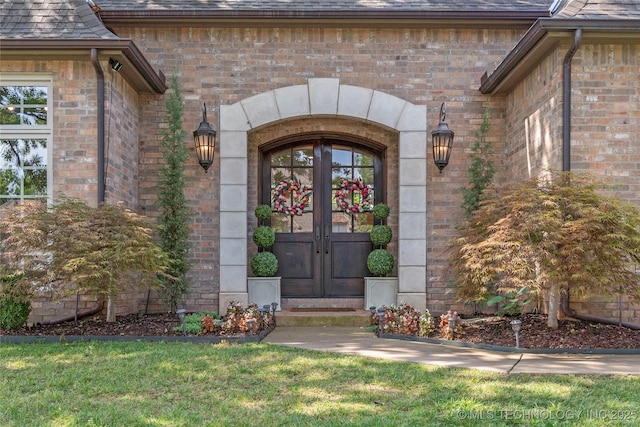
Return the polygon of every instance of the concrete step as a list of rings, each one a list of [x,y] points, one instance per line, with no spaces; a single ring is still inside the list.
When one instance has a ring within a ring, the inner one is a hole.
[[[360,327],[366,327],[372,324],[370,312],[368,310],[340,311],[323,310],[319,311],[295,311],[283,310],[276,313],[276,324],[278,327],[285,326],[295,326],[299,327],[306,326],[310,327],[329,326]]]

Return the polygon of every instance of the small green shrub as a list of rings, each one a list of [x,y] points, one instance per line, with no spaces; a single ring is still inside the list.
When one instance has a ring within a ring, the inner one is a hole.
[[[388,250],[384,249],[374,249],[369,255],[367,259],[367,266],[370,272],[375,276],[385,276],[393,270],[394,265],[394,261],[393,256]]]
[[[253,241],[258,247],[263,248],[268,248],[274,245],[275,239],[275,234],[274,230],[270,227],[266,226],[258,226],[254,232],[253,237]]]
[[[390,213],[390,208],[387,204],[381,203],[377,204],[373,207],[373,214],[376,219],[383,220],[389,217]]]
[[[31,300],[32,294],[29,282],[23,279],[24,275],[20,273],[11,273],[3,270],[0,274],[0,329],[11,330],[18,329],[26,323],[31,310]]]
[[[220,317],[218,313],[214,311],[204,312],[194,313],[190,314],[185,317],[185,329],[187,334],[194,335],[199,335],[203,333],[203,318],[208,317],[214,319],[219,319]],[[173,332],[178,333],[183,333],[182,324],[173,328]]]
[[[383,246],[387,244],[391,241],[392,237],[392,232],[391,228],[385,225],[375,225],[370,232],[370,236],[372,243],[376,246]]]
[[[257,277],[274,277],[278,269],[278,261],[276,257],[273,253],[269,252],[260,252],[252,257],[250,265],[253,273]]]
[[[264,205],[258,205],[255,209],[254,213],[257,219],[262,222],[267,220],[271,217],[272,211],[272,210],[271,206],[263,204]]]
[[[31,301],[20,301],[9,297],[0,299],[0,329],[11,330],[19,329],[21,327],[27,322],[31,309]]]
[[[529,292],[530,288],[526,286],[516,291],[507,292],[506,295],[498,295],[491,298],[487,301],[487,307],[496,304],[500,305],[496,315],[503,316],[513,316],[522,314],[522,310],[524,306],[530,303],[534,300],[533,296],[525,297]]]

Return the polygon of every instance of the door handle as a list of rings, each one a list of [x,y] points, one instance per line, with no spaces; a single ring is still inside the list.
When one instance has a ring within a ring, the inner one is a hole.
[[[320,252],[320,247],[319,245],[321,237],[320,232],[320,227],[318,224],[315,229],[315,236],[314,241],[315,239],[315,245],[316,253],[319,254]]]
[[[329,252],[330,240],[329,230],[329,226],[325,226],[325,238],[324,236],[325,242],[325,254],[328,254]]]

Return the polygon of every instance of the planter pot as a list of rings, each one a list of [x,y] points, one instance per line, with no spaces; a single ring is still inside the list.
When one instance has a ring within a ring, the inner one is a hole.
[[[249,304],[255,303],[260,307],[268,304],[269,305],[273,302],[278,303],[277,311],[281,311],[281,292],[280,277],[252,277],[247,278],[248,286],[248,300]]]
[[[364,297],[365,305],[364,309],[369,309],[369,307],[374,306],[379,307],[384,305],[387,306],[396,306],[396,302],[398,290],[398,277],[365,277],[365,292]]]

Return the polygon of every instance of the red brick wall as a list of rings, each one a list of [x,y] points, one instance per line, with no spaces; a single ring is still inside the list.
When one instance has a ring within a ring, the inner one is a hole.
[[[605,45],[583,44],[572,59],[571,148],[571,171],[577,173],[589,173],[615,186],[610,194],[640,205],[640,89],[640,52],[637,45]],[[570,45],[567,41],[548,57],[507,96],[508,131],[507,146],[507,172],[511,180],[543,174],[546,168],[562,170],[562,109],[563,105],[562,88],[563,60]],[[571,298],[571,307],[579,312],[618,319],[622,309],[622,321],[640,323],[640,305],[623,297],[621,304],[618,299],[600,296],[587,299]]]
[[[143,28],[114,28],[119,36],[133,39],[154,66],[169,75],[175,71],[178,75],[185,102],[184,128],[190,132],[198,126],[203,101],[209,106],[209,121],[217,128],[217,105],[234,103],[245,98],[281,87],[305,83],[308,78],[327,77],[340,78],[342,83],[380,90],[413,103],[428,105],[428,126],[437,126],[440,104],[446,100],[448,108],[447,122],[456,133],[455,147],[451,162],[443,174],[439,174],[434,166],[430,166],[428,180],[428,275],[428,306],[435,312],[445,311],[454,303],[446,272],[446,245],[462,215],[460,190],[466,182],[468,150],[481,123],[484,107],[492,109],[492,137],[497,153],[501,152],[505,138],[504,100],[494,100],[479,93],[479,78],[486,71],[494,68],[523,33],[519,30],[487,30],[340,28]],[[196,165],[194,156],[187,181],[188,195],[197,214],[194,220],[194,263],[192,271],[193,285],[189,308],[211,308],[217,306],[218,278],[218,201],[215,191],[219,184],[217,162],[206,176]],[[163,120],[163,102],[158,98],[144,96],[141,105],[141,149],[140,192],[141,205],[148,213],[154,212],[155,186],[158,164],[159,123]],[[257,198],[250,188],[250,205]],[[250,166],[250,176],[255,173],[255,160]],[[397,175],[389,175],[389,179],[397,181]]]

